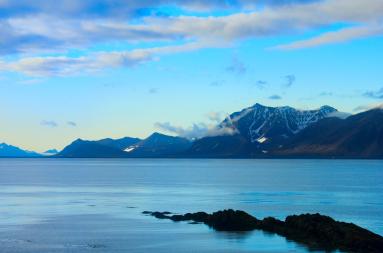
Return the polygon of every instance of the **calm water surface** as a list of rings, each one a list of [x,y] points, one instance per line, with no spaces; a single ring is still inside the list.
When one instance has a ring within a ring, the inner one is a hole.
[[[281,237],[257,231],[243,234],[216,232],[203,225],[194,225],[154,219],[141,214],[144,210],[177,212],[212,211],[228,208],[244,210],[259,218],[273,216],[283,219],[289,214],[312,213],[319,212],[347,222],[352,222],[383,235],[383,161],[355,160],[217,160],[85,159],[0,159],[0,246],[1,252],[190,252],[309,252],[303,246],[287,241]]]

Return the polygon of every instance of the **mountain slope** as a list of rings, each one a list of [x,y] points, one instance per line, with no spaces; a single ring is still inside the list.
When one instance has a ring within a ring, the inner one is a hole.
[[[115,139],[108,138],[97,141],[100,144],[111,147],[116,148],[120,150],[124,150],[130,146],[135,144],[141,141],[142,140],[138,138],[124,137],[125,138]]]
[[[238,134],[234,135],[230,135],[209,137],[202,138],[195,141],[189,150],[183,154],[186,157],[209,158],[214,158],[237,157],[247,157],[253,148],[251,143],[242,136]]]
[[[138,143],[129,147],[125,151],[129,157],[164,157],[173,156],[177,154],[181,153],[190,148],[192,143],[188,139],[180,137],[176,137],[165,135],[158,133],[153,133],[152,135]]]
[[[115,147],[104,145],[95,141],[87,141],[78,139],[67,146],[60,152],[56,155],[57,157],[74,158],[115,158],[122,157],[126,156],[125,152]]]
[[[357,114],[344,119],[328,118],[310,126],[290,140],[285,146],[274,153],[291,156],[319,156],[344,157],[367,158],[375,158],[383,157],[383,110],[379,109],[376,109]]]
[[[0,157],[39,157],[40,155],[34,152],[24,150],[14,146],[6,144],[7,143],[1,143],[0,146]]]

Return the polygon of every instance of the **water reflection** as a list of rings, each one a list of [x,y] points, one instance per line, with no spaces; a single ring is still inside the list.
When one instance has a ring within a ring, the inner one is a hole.
[[[307,252],[307,249],[278,236],[259,231],[237,234],[213,231],[206,226],[154,220],[140,214],[145,210],[170,211],[180,213],[203,211],[210,212],[230,208],[243,210],[260,219],[270,215],[283,220],[289,214],[320,212],[340,220],[352,222],[383,235],[383,161],[281,160],[135,160],[42,159],[17,160],[1,159],[0,164],[0,245],[9,252],[63,252],[70,247],[72,252],[83,252],[85,248],[93,251],[106,252],[287,252]],[[96,246],[105,244],[105,249]]]

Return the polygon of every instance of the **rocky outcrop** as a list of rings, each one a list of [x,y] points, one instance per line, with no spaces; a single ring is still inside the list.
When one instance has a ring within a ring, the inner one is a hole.
[[[306,214],[289,216],[283,221],[270,217],[260,220],[243,211],[236,211],[230,209],[209,214],[204,212],[188,213],[183,215],[173,214],[169,212],[144,212],[144,214],[150,215],[160,219],[168,219],[175,222],[184,221],[203,223],[219,231],[241,231],[262,230],[266,232],[277,234],[291,240],[302,244],[311,249],[331,251],[334,250],[340,250],[348,252],[361,253],[379,253],[383,252],[383,237],[354,224],[336,221],[330,217],[317,214]]]

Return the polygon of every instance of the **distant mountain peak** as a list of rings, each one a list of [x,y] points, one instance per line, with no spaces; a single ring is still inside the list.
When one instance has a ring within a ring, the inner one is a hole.
[[[53,156],[58,154],[59,153],[58,150],[54,149],[50,149],[48,150],[44,151],[46,152],[41,153],[41,155],[48,156]]]
[[[43,153],[50,154],[54,154],[58,153],[58,150],[56,149],[51,149],[47,150]]]
[[[1,143],[0,146],[0,157],[36,157],[41,156],[35,152],[30,151],[21,149],[21,148],[15,146],[9,145],[5,143]]]
[[[154,132],[147,138],[153,137],[164,136],[169,136],[158,132]]]
[[[124,151],[128,153],[132,156],[143,157],[150,157],[165,156],[174,154],[182,152],[186,150],[190,147],[192,143],[187,139],[182,137],[172,136],[167,135],[155,132],[145,139],[137,143],[126,148]]]
[[[321,110],[329,110],[338,111],[336,109],[328,105],[324,105],[319,108]]]

